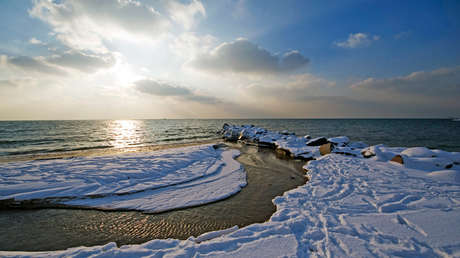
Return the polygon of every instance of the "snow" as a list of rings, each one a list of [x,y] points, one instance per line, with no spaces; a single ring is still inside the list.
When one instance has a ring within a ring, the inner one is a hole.
[[[246,184],[246,175],[242,166],[233,159],[240,154],[237,150],[215,150],[211,144],[173,149],[170,149],[149,153],[94,157],[86,157],[71,159],[6,163],[0,167],[0,200],[11,199],[18,201],[36,199],[53,198],[54,203],[64,204],[72,206],[81,206],[105,209],[127,209],[155,213],[180,208],[194,206],[226,198],[240,191]]]
[[[291,152],[296,159],[305,149],[315,160],[309,161],[304,167],[310,179],[305,185],[286,192],[273,200],[277,209],[269,221],[240,228],[235,227],[225,230],[208,233],[185,240],[153,240],[140,245],[129,245],[117,247],[113,242],[103,246],[71,248],[63,251],[45,252],[0,252],[0,256],[73,257],[99,256],[110,257],[148,256],[157,257],[357,257],[460,257],[460,167],[457,162],[458,154],[439,150],[419,149],[379,145],[367,147],[364,143],[341,142],[334,144],[335,149],[353,151],[356,156],[333,153],[322,156],[317,152],[318,146],[306,146],[307,138],[256,129],[252,126],[225,126],[223,135],[232,140],[244,130],[244,141],[251,143],[268,143]],[[402,155],[403,164],[390,161],[395,155]],[[448,169],[442,166],[452,164]]]
[[[401,154],[411,157],[431,157],[435,156],[435,152],[434,154],[432,151],[425,147],[412,147],[414,148],[409,148],[401,152]]]

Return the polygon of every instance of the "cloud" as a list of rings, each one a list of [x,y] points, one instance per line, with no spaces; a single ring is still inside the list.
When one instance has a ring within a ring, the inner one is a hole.
[[[203,5],[199,0],[192,0],[188,4],[177,1],[151,1],[150,4],[134,0],[81,0],[77,1],[67,0],[58,1],[40,0],[33,0],[33,7],[28,11],[31,17],[37,18],[50,25],[57,39],[70,48],[78,50],[89,50],[102,53],[108,52],[107,43],[117,39],[126,41],[154,40],[172,32],[172,24],[178,24],[188,30],[194,26],[197,18],[207,14]]]
[[[46,43],[43,43],[43,42],[39,40],[34,37],[33,37],[29,39],[29,43],[35,45],[46,45]]]
[[[303,74],[289,77],[287,81],[279,81],[271,82],[273,81],[254,84],[250,85],[247,89],[253,97],[258,97],[271,98],[284,101],[302,101],[310,98],[314,96],[322,96],[332,89],[333,89],[336,83],[310,74]]]
[[[309,59],[300,54],[298,51],[291,51],[281,56],[275,55],[253,43],[245,39],[240,38],[235,41],[221,44],[211,51],[205,54],[198,55],[195,59],[191,61],[190,65],[195,68],[211,72],[226,72],[237,73],[258,74],[279,73],[290,72],[305,66],[309,63]]]
[[[129,0],[106,0],[102,1],[86,0],[73,1],[67,0],[60,1],[34,0],[32,9],[28,11],[31,16],[50,24],[57,38],[63,43],[71,48],[83,50],[87,49],[99,52],[106,52],[107,50],[104,44],[104,40],[110,40],[119,36],[134,37],[141,35],[149,37],[155,37],[166,31],[169,25],[169,21],[152,7],[137,1]]]
[[[114,65],[116,60],[114,56],[110,54],[100,55],[91,55],[76,51],[69,51],[59,55],[54,55],[47,58],[46,61],[53,64],[63,67],[67,67],[81,71],[87,73],[91,73],[104,68],[108,68]]]
[[[340,41],[333,43],[337,46],[343,48],[356,48],[369,46],[373,41],[376,41],[380,39],[380,36],[376,35],[372,36],[364,33],[350,33],[347,40],[343,41]]]
[[[151,95],[167,97],[176,97],[184,100],[196,102],[204,104],[214,104],[222,102],[218,99],[210,96],[206,96],[194,93],[194,92],[187,88],[153,80],[147,79],[143,79],[145,80],[140,80],[135,82],[135,89],[143,93]]]
[[[10,80],[0,80],[0,88],[11,88],[19,86],[14,81]]]
[[[32,72],[44,74],[61,76],[68,75],[68,68],[87,73],[92,73],[102,69],[111,67],[115,64],[116,58],[111,54],[92,55],[76,51],[68,51],[66,52],[45,57],[34,57],[24,56],[10,57],[6,58],[6,66],[9,67],[18,68],[27,73]]]
[[[185,29],[189,30],[195,25],[196,17],[200,15],[202,16],[206,16],[206,12],[204,7],[201,2],[196,0],[192,0],[189,4],[183,4],[179,2],[171,1],[169,3],[169,12],[171,19],[177,23],[182,25]]]
[[[408,75],[404,76],[383,79],[369,78],[356,83],[351,86],[352,89],[371,92],[402,94],[414,96],[424,96],[430,98],[438,96],[449,97],[460,97],[460,66],[457,67],[443,68],[431,71],[422,71],[414,72]]]
[[[46,63],[46,62],[39,58],[34,58],[26,56],[20,56],[16,57],[11,57],[7,59],[7,65],[10,65],[15,67],[21,69],[26,72],[35,72],[52,75],[64,75],[67,73],[66,72],[58,67],[53,66]]]

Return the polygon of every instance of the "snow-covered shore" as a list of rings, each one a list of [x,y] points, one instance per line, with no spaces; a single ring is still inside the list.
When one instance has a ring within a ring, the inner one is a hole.
[[[0,201],[5,205],[17,206],[26,205],[45,206],[62,205],[82,207],[91,207],[110,210],[137,210],[150,213],[155,213],[180,208],[194,206],[219,200],[230,196],[240,191],[246,184],[246,175],[242,166],[233,159],[240,154],[237,150],[217,150],[211,145],[195,146],[169,149],[148,153],[127,154],[114,156],[82,157],[71,159],[49,160],[41,160],[5,163],[0,166]]]
[[[225,139],[233,141],[239,140],[247,143],[273,147],[282,154],[295,158],[310,160],[304,167],[310,178],[309,182],[274,199],[277,210],[268,222],[248,226],[240,229],[234,228],[219,232],[208,233],[203,236],[186,240],[153,240],[143,244],[118,247],[113,243],[102,246],[72,248],[64,251],[44,252],[0,252],[0,256],[108,256],[199,257],[322,257],[326,256],[353,257],[386,257],[390,256],[417,257],[460,257],[460,154],[424,148],[393,148],[380,145],[370,147],[361,142],[352,142],[346,137],[322,138],[299,137],[287,132],[273,132],[251,126],[237,126],[225,125],[222,133]]]

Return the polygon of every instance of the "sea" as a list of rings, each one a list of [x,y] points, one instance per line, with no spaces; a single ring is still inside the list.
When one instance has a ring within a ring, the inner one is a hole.
[[[54,153],[104,149],[119,149],[171,144],[181,144],[221,138],[218,134],[224,123],[241,125],[250,124],[272,130],[278,131],[287,130],[300,136],[307,135],[314,137],[324,136],[331,137],[344,135],[349,137],[352,141],[362,141],[370,145],[381,144],[406,147],[423,146],[434,149],[440,149],[448,151],[460,151],[460,122],[453,119],[177,119],[160,119],[156,120],[79,120],[57,121],[0,121],[0,158],[4,160],[13,157]]]

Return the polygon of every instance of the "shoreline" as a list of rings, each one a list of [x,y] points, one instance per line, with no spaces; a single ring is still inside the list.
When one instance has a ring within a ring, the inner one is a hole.
[[[229,143],[231,148],[238,148],[242,153],[236,160],[245,167],[247,175],[248,185],[242,188],[240,192],[225,199],[192,207],[187,207],[154,214],[146,214],[138,211],[100,210],[92,208],[86,209],[73,208],[69,209],[65,207],[58,209],[10,209],[6,211],[11,213],[17,219],[30,215],[21,215],[21,212],[32,214],[47,214],[46,217],[58,216],[62,220],[66,220],[74,214],[79,214],[78,217],[93,216],[100,217],[96,214],[103,214],[105,225],[113,220],[114,225],[118,223],[116,219],[109,219],[112,217],[116,218],[128,214],[133,217],[132,221],[147,220],[157,221],[173,231],[158,235],[154,226],[156,222],[150,226],[146,225],[142,227],[154,227],[154,231],[148,234],[153,234],[154,238],[146,239],[139,241],[121,241],[119,245],[134,244],[140,244],[155,239],[175,238],[184,240],[192,236],[196,237],[202,234],[231,227],[235,225],[242,227],[256,223],[266,222],[276,212],[276,208],[272,201],[275,197],[304,184],[307,180],[302,169],[303,162],[291,160],[281,160],[276,157],[276,153],[269,149],[260,149],[256,147]],[[106,242],[82,243],[74,246],[87,245],[96,245],[114,241],[108,238]],[[181,229],[182,222],[191,226]],[[190,235],[184,235],[183,231],[192,230]],[[90,222],[80,221],[83,227]],[[54,215],[65,213],[66,217]],[[177,221],[181,222],[176,226],[172,227]],[[47,224],[41,218],[41,224]],[[97,232],[94,238],[102,233]],[[179,230],[175,234],[174,227]],[[26,218],[24,223],[28,223]]]
[[[251,224],[243,228],[206,233],[205,236],[213,235],[204,242],[195,240],[200,238],[154,240],[138,245],[129,245],[118,248],[114,243],[87,248],[83,246],[55,252],[28,253],[24,252],[0,252],[4,255],[72,255],[84,253],[88,255],[121,255],[125,252],[132,254],[152,255],[185,253],[190,256],[203,255],[219,256],[225,254],[233,256],[266,256],[275,254],[287,256],[329,256],[333,254],[344,257],[369,256],[400,256],[435,257],[454,256],[460,254],[460,232],[453,230],[458,227],[460,211],[460,153],[422,147],[409,148],[378,145],[370,146],[362,142],[352,142],[345,136],[326,138],[299,137],[287,131],[275,132],[252,126],[232,126],[225,123],[223,135],[227,141],[270,147],[290,161],[301,159],[309,162],[303,166],[310,180],[296,188],[285,192],[271,201],[277,209],[265,223]]]

